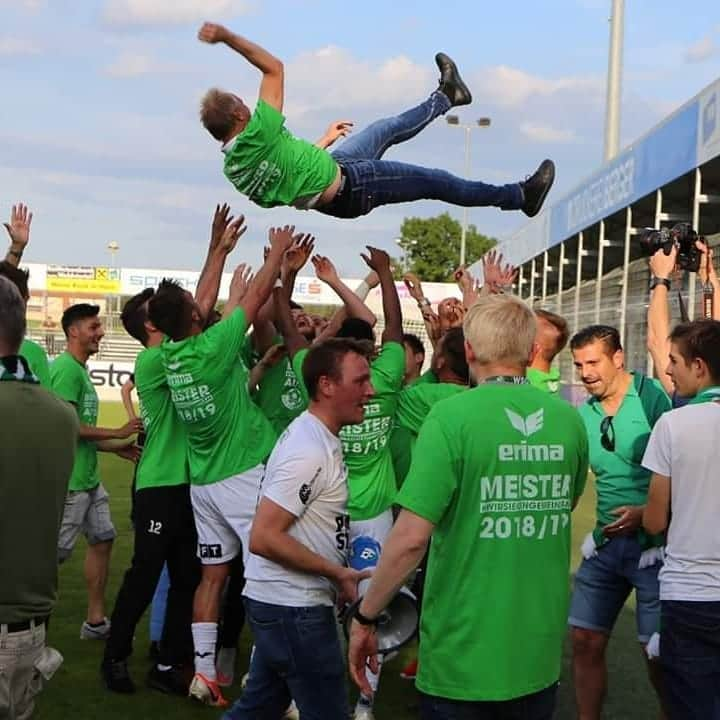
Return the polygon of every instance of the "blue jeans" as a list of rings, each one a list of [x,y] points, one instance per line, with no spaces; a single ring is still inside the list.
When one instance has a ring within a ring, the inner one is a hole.
[[[574,578],[574,586],[569,615],[569,625],[610,635],[620,611],[634,587],[636,595],[636,620],[638,641],[646,644],[654,632],[658,631],[660,619],[660,607],[658,574],[661,567],[660,563],[641,569],[637,568],[642,550],[635,536],[618,536],[597,548],[597,556],[583,560]]]
[[[720,720],[720,602],[686,601],[661,601],[660,662],[663,670],[666,705],[670,720]]]
[[[456,205],[472,207],[497,206],[507,211],[522,208],[524,198],[519,183],[497,186],[460,178],[440,169],[431,169],[400,162],[381,160],[382,156],[389,147],[412,138],[433,120],[450,109],[450,100],[442,93],[436,90],[425,102],[397,116],[377,121],[344,142],[332,155],[341,167],[345,177],[343,187],[331,202],[315,209],[326,214],[343,218],[352,218],[364,215],[379,206],[425,199],[437,199]]]
[[[432,696],[421,693],[420,700],[420,720],[551,720],[555,708],[557,684],[553,685],[541,691],[507,701],[460,701]]]
[[[347,720],[349,712],[345,679],[345,668],[333,608],[324,606],[302,607],[288,607],[269,604],[245,598],[246,613],[252,630],[255,647],[250,666],[247,684],[240,699],[223,715],[223,720],[280,720],[293,698],[303,720]]]

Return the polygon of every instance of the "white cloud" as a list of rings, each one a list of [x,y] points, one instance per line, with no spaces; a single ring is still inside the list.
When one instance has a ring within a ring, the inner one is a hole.
[[[573,130],[564,130],[545,125],[541,125],[530,123],[522,123],[520,126],[520,132],[528,139],[534,142],[551,143],[570,143],[577,142],[578,138]]]
[[[502,65],[483,69],[476,76],[472,84],[475,97],[506,107],[516,107],[524,104],[533,97],[547,97],[566,92],[577,94],[595,94],[604,92],[604,82],[601,78],[589,76],[567,76],[553,79],[543,78],[512,67]]]
[[[108,24],[124,26],[133,25],[161,25],[197,22],[209,18],[221,18],[242,14],[248,11],[250,5],[244,0],[109,0],[104,9],[103,18]]]
[[[689,63],[697,63],[705,61],[716,54],[720,49],[712,36],[708,35],[692,45],[685,51],[685,60]]]
[[[135,77],[150,74],[158,74],[179,72],[187,69],[179,65],[175,65],[161,62],[149,55],[135,52],[125,52],[118,57],[115,61],[103,69],[103,73],[112,77],[122,78]]]
[[[45,4],[45,0],[0,0],[0,7],[10,7],[17,8],[18,6],[25,10],[36,11],[43,7]]]
[[[34,42],[27,39],[9,36],[0,37],[0,56],[33,55],[40,53],[40,47]]]

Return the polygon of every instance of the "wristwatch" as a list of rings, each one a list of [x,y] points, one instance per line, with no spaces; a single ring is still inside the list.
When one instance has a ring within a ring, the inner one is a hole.
[[[659,285],[664,285],[668,291],[671,289],[671,283],[668,278],[664,278],[653,276],[650,281],[649,290],[651,291]]]
[[[17,250],[11,249],[7,252],[11,255],[12,255],[17,258],[18,262],[21,259],[23,255],[23,251],[21,250]]]
[[[359,610],[360,604],[359,602],[355,609],[353,614],[353,618],[358,621],[362,625],[367,626],[371,626],[376,627],[378,624],[378,618],[371,619],[363,615]]]

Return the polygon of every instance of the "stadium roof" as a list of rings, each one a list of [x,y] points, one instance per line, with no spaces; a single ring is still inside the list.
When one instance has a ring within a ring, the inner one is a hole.
[[[569,239],[578,233],[693,170],[717,158],[713,174],[720,184],[720,79],[718,79],[640,138],[625,148],[612,160],[602,166],[566,195],[519,230],[498,243],[498,248],[509,262],[518,266]],[[707,227],[706,233],[716,232],[718,227]],[[480,274],[479,262],[473,268],[476,274]]]

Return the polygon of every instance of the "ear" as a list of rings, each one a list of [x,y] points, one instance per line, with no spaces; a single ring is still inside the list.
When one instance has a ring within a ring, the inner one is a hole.
[[[327,374],[319,377],[318,384],[318,389],[320,394],[325,397],[333,397],[335,389],[335,384],[331,378]]]
[[[613,356],[613,360],[614,366],[618,369],[624,369],[624,350],[617,350]]]
[[[471,345],[468,340],[465,340],[464,343],[466,362],[470,365],[477,362],[477,358]]]
[[[692,362],[692,367],[696,378],[703,378],[710,375],[708,366],[704,360],[700,358],[695,358]]]
[[[538,354],[541,350],[539,343],[534,342],[531,348],[528,358],[528,366],[531,366],[534,360]]]
[[[157,327],[149,320],[145,320],[147,321],[144,321],[144,326],[146,333],[150,334],[158,332],[158,331]]]

